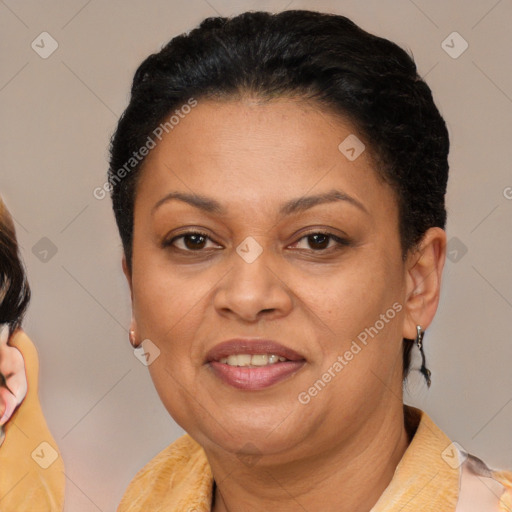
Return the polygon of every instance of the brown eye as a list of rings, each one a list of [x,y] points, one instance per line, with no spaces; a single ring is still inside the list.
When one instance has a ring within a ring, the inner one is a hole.
[[[187,249],[193,250],[202,249],[206,242],[207,238],[200,234],[190,234],[183,237],[184,244]]]
[[[327,251],[332,249],[335,250],[350,245],[350,241],[339,237],[331,233],[325,232],[313,232],[300,238],[292,247],[304,250],[309,250],[315,252]]]
[[[315,234],[307,236],[309,245],[312,249],[323,249],[327,248],[329,244],[330,238],[328,235],[321,233],[317,233],[319,234]]]
[[[189,252],[198,252],[208,247],[207,246],[208,242],[213,243],[210,239],[205,233],[197,232],[187,232],[173,238],[163,243],[163,247],[172,247],[182,251]],[[213,246],[209,247],[212,248]]]

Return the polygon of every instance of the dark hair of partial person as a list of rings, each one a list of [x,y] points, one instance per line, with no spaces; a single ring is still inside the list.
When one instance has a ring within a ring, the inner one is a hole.
[[[22,321],[30,300],[31,294],[25,271],[20,255],[13,222],[9,213],[0,198],[0,324],[8,324],[11,333],[16,329],[21,326]]]
[[[175,37],[158,52],[145,59],[136,71],[132,84],[130,101],[111,139],[109,178],[114,212],[128,266],[131,272],[134,203],[137,183],[144,161],[135,165],[120,181],[118,172],[168,115],[191,99],[236,100],[248,95],[265,101],[284,97],[315,101],[319,107],[352,123],[372,158],[377,173],[395,192],[399,213],[399,228],[403,258],[419,243],[430,227],[445,227],[446,215],[444,198],[447,186],[449,141],[446,125],[434,102],[430,88],[419,75],[413,58],[395,43],[366,32],[345,16],[302,10],[291,10],[275,14],[264,12],[247,12],[231,18],[217,17],[208,18],[190,32]],[[403,364],[405,379],[411,363],[412,340],[404,339]]]

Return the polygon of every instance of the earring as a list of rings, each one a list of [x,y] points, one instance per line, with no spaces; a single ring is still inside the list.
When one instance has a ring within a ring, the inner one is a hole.
[[[130,329],[129,332],[129,340],[131,345],[135,348],[137,348],[135,333],[135,331],[134,329]]]
[[[422,365],[420,371],[424,376],[427,382],[427,386],[430,387],[431,385],[431,372],[426,366],[426,360],[423,348],[423,342],[424,332],[419,324],[416,328],[417,330],[417,334],[415,342],[417,346],[420,351],[422,358]]]

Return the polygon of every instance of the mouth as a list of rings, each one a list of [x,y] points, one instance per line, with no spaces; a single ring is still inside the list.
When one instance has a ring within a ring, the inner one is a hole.
[[[271,340],[255,339],[232,339],[219,344],[208,352],[205,363],[209,365],[215,376],[232,387],[245,390],[261,390],[289,378],[302,368],[306,362],[305,357],[291,349]]]
[[[285,357],[274,354],[257,354],[253,355],[249,354],[238,354],[221,358],[218,362],[231,366],[256,368],[275,364],[279,362],[284,362],[288,360]]]

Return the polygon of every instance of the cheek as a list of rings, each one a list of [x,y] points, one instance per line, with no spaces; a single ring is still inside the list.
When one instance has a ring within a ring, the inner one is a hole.
[[[187,430],[202,416],[201,397],[195,390],[194,378],[191,378],[191,372],[185,360],[174,364],[172,360],[167,357],[172,353],[162,351],[160,356],[148,367],[153,383],[161,401],[170,415],[183,429]],[[195,419],[191,422],[191,418]]]
[[[189,355],[191,344],[201,319],[194,308],[194,287],[183,289],[163,271],[148,271],[154,267],[147,263],[148,272],[138,285],[134,282],[133,310],[140,339],[149,339],[157,347],[158,356],[148,367],[155,388],[164,406],[176,422],[184,428],[188,427],[187,418],[199,414],[191,405],[195,400],[191,398],[194,394],[194,383],[197,369],[192,368]]]
[[[317,293],[312,293],[314,282],[310,278],[304,287],[304,302],[311,307],[318,324],[326,334],[318,340],[318,359],[313,371],[315,377],[309,384],[314,387],[316,378],[328,383],[328,389],[318,394],[320,399],[312,406],[319,409],[325,408],[336,412],[339,417],[350,418],[357,416],[363,403],[376,405],[386,389],[401,378],[400,370],[402,337],[404,285],[404,275],[401,263],[381,250],[367,256],[355,259],[351,264],[330,276],[328,287]]]
[[[139,335],[150,339],[155,338],[155,342],[162,342],[170,337],[174,337],[174,332],[182,329],[184,324],[194,317],[194,307],[200,299],[204,287],[199,283],[193,283],[179,275],[167,264],[162,259],[147,251],[141,259],[144,263],[134,266],[133,281],[133,309]]]
[[[350,268],[333,275],[329,283],[329,288],[318,295],[310,293],[303,301],[310,306],[318,324],[327,335],[318,339],[318,358],[312,369],[312,376],[301,390],[302,405],[306,399],[309,405],[302,410],[312,417],[319,416],[324,417],[327,425],[327,418],[333,418],[348,431],[360,422],[363,415],[397,397],[388,391],[395,388],[395,384],[401,380],[403,304],[403,287],[401,267],[397,265],[387,265],[381,258],[380,263],[361,260]],[[304,286],[304,290],[311,290],[311,286]]]
[[[396,309],[403,309],[402,305],[404,290],[403,269],[394,260],[382,257],[382,252],[378,258],[370,256],[355,257],[345,265],[340,266],[321,279],[306,273],[295,277],[293,281],[301,283],[300,289],[297,289],[297,295],[305,306],[304,311],[310,311],[320,320],[319,324],[330,338],[339,342],[356,339],[358,335],[376,324],[379,331],[397,331],[400,322]],[[396,302],[400,305],[392,308]]]
[[[140,340],[149,339],[159,349],[159,355],[149,367],[150,374],[162,401],[174,418],[187,408],[187,396],[194,388],[193,383],[198,369],[193,367],[190,356],[191,348],[205,318],[201,300],[212,286],[208,279],[187,278],[182,271],[180,275],[158,254],[140,251],[138,262],[134,257],[133,276],[133,311],[137,327],[137,335]],[[170,410],[176,406],[176,411]]]

